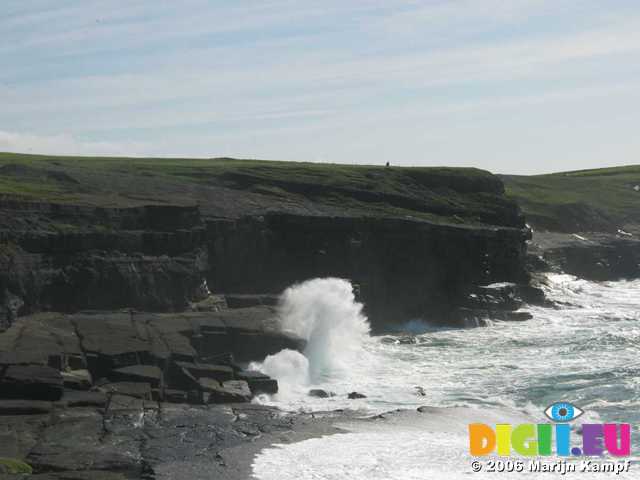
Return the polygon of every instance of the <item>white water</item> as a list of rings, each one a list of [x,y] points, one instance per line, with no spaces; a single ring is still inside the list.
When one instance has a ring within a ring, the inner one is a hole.
[[[572,401],[587,412],[581,420],[640,423],[640,312],[640,281],[595,283],[564,275],[550,275],[547,291],[548,297],[565,304],[561,309],[529,308],[535,318],[526,322],[496,322],[487,328],[465,329],[436,329],[414,322],[406,328],[410,332],[425,332],[411,337],[413,343],[402,343],[403,336],[369,337],[359,306],[354,304],[348,283],[336,279],[314,280],[289,290],[283,302],[283,325],[308,337],[310,346],[304,357],[286,351],[268,359],[260,367],[280,380],[282,389],[278,395],[260,400],[291,410],[360,409],[365,414],[401,408],[412,409],[421,405],[474,408],[474,418],[493,412],[503,416],[519,410],[537,422],[546,422],[542,412],[547,405],[560,400]],[[354,433],[310,440],[293,445],[267,450],[256,458],[255,471],[259,479],[284,478],[363,478],[426,478],[426,472],[439,479],[438,472],[449,471],[448,478],[470,474],[470,459],[465,457],[466,443],[465,432],[451,423],[451,430],[444,438],[432,434],[433,417],[416,431],[408,426],[380,427],[380,431],[361,432],[353,426]],[[337,395],[326,400],[307,396],[309,388],[322,388]],[[295,357],[301,363],[293,370],[304,373],[282,375]],[[356,390],[367,395],[367,399],[347,400],[346,393]],[[635,454],[639,451],[638,432],[632,434]],[[424,395],[418,395],[417,386],[422,387]]]
[[[267,358],[260,364],[253,364],[251,368],[258,369],[279,380],[280,392],[273,400],[296,402],[299,398],[307,396],[309,386],[333,382],[341,378],[348,378],[352,366],[363,352],[363,343],[369,339],[369,325],[366,318],[362,313],[362,305],[355,302],[351,285],[347,280],[332,278],[312,280],[290,287],[283,293],[280,308],[280,320],[281,328],[307,340],[307,345],[303,354],[290,350],[284,350]]]

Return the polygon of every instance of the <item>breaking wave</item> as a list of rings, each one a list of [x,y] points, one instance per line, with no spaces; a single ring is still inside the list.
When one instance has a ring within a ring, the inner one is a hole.
[[[279,398],[307,389],[309,385],[314,385],[346,374],[362,351],[363,343],[369,336],[370,327],[367,319],[362,311],[363,305],[355,301],[351,283],[347,280],[335,278],[311,279],[288,288],[282,295],[279,308],[279,320],[282,330],[292,333],[306,340],[307,344],[303,354],[292,350],[284,350],[274,355],[269,356],[261,363],[255,363],[250,366],[278,379],[280,388]]]

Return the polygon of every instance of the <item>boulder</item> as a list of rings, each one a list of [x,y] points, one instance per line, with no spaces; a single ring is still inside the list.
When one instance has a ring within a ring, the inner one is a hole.
[[[48,366],[36,365],[10,365],[5,370],[4,374],[0,380],[0,398],[21,398],[53,401],[57,400],[62,396],[63,390],[63,380],[59,371]]]
[[[85,369],[80,370],[64,371],[60,373],[62,375],[64,387],[67,389],[78,390],[89,390],[92,385],[92,380],[90,372]]]
[[[327,398],[335,396],[335,393],[331,392],[328,392],[322,389],[310,389],[308,393],[309,396],[317,398]]]
[[[278,391],[278,384],[276,380],[258,371],[248,371],[244,370],[236,373],[238,379],[246,381],[253,395],[256,395],[261,393],[272,394],[276,394]]]
[[[158,387],[162,384],[163,372],[159,367],[151,365],[131,365],[133,366],[124,367],[114,370],[110,373],[109,378],[118,382],[138,382],[147,383],[154,387]]]
[[[533,316],[530,312],[524,311],[518,311],[516,312],[505,312],[504,315],[503,319],[509,321],[525,321],[529,320],[533,318]]]
[[[201,363],[179,362],[174,362],[177,367],[188,371],[193,376],[197,378],[210,378],[222,382],[234,379],[234,371],[232,367],[224,365],[217,365]]]
[[[518,291],[518,287],[515,283],[505,282],[475,287],[469,294],[465,302],[464,306],[473,309],[482,309],[490,312],[516,310],[523,305],[523,301]]]
[[[209,394],[208,403],[232,403],[249,402],[251,399],[251,392],[246,381],[238,380],[226,381],[221,384],[214,380],[204,378],[200,380],[201,389]]]
[[[415,344],[419,343],[416,337],[411,335],[404,335],[397,338],[396,342],[399,344],[406,345]]]
[[[363,394],[356,392],[352,392],[348,394],[348,398],[351,399],[360,399],[367,398],[367,396]]]

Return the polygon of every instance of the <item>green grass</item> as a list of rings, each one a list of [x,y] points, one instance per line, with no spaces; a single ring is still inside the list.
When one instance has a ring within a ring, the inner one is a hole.
[[[50,198],[60,193],[60,189],[56,184],[48,183],[43,183],[31,180],[21,180],[10,178],[0,176],[0,194],[19,195],[37,198]]]
[[[513,219],[505,220],[505,215],[513,217],[514,206],[504,198],[501,185],[497,178],[486,171],[470,168],[424,167],[418,168],[248,160],[226,158],[204,159],[166,158],[75,157],[0,153],[0,194],[97,206],[129,206],[151,204],[199,204],[206,214],[216,216],[234,216],[272,211],[285,211],[322,214],[377,215],[409,217],[444,223],[513,223]]]
[[[624,167],[585,170],[534,176],[502,176],[508,194],[520,204],[529,221],[540,228],[562,231],[591,230],[615,230],[627,224],[640,224],[640,192],[634,191],[634,186],[640,185],[640,166],[628,166]]]
[[[20,460],[9,458],[0,458],[0,466],[3,466],[7,468],[9,474],[32,474],[33,472],[32,467],[26,463]]]
[[[487,178],[491,175],[482,170],[467,168],[432,167],[426,168],[397,167],[389,168],[382,166],[360,165],[328,164],[255,160],[245,160],[226,158],[204,159],[170,158],[81,157],[69,157],[0,153],[0,166],[8,164],[19,164],[41,169],[51,168],[80,173],[88,170],[110,172],[160,178],[180,179],[185,181],[206,184],[233,177],[257,183],[261,181],[270,184],[283,181],[336,187],[404,193],[408,182],[412,184],[435,184],[441,179],[447,178],[452,182]]]

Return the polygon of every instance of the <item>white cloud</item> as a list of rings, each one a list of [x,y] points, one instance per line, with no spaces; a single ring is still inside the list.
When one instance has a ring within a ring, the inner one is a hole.
[[[142,156],[150,154],[149,144],[131,142],[123,143],[84,141],[79,139],[70,134],[61,134],[48,136],[25,133],[10,132],[0,130],[0,152],[28,153],[39,154],[66,155],[109,155],[118,156],[123,155]]]
[[[403,36],[424,34],[425,31],[438,31],[458,29],[464,27],[466,34],[492,28],[499,25],[517,23],[535,16],[547,15],[562,8],[564,2],[556,0],[446,0],[444,1],[417,1],[410,3],[408,7],[404,8],[381,19],[377,23],[380,28],[387,30],[390,34]]]
[[[627,95],[630,108],[638,103],[635,86],[640,78],[640,10],[605,6],[598,0],[380,0],[308,2],[296,0],[271,0],[224,4],[195,0],[176,3],[141,0],[104,2],[88,0],[64,8],[52,3],[40,12],[11,15],[0,21],[0,65],[8,65],[0,74],[0,149],[55,153],[157,155],[219,155],[291,158],[331,158],[341,161],[378,161],[388,151],[402,150],[408,158],[420,158],[425,145],[424,131],[433,139],[440,139],[442,158],[472,164],[474,158],[499,157],[509,139],[481,143],[488,151],[451,145],[469,115],[481,120],[472,128],[483,130],[487,139],[497,138],[487,125],[518,112],[530,122],[521,126],[529,132],[547,129],[541,111],[552,117],[581,103],[597,112],[609,96],[619,109]],[[611,113],[610,127],[601,124],[603,138],[622,138],[614,123],[625,115],[638,115],[630,109]],[[536,145],[538,155],[552,157],[556,148],[572,148],[558,136],[553,146]],[[593,138],[584,138],[584,145],[596,143]],[[99,137],[110,141],[87,141]],[[604,119],[593,115],[593,123]]]

